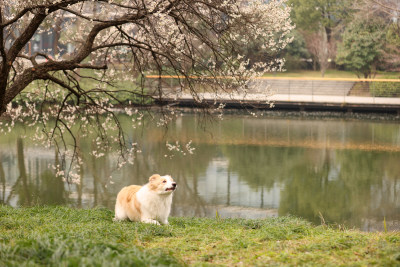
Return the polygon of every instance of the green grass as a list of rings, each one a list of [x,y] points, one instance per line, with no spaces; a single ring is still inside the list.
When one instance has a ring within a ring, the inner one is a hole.
[[[197,266],[218,265],[232,266],[242,263],[246,266],[283,265],[349,265],[362,266],[367,265],[394,266],[400,264],[400,236],[399,232],[385,233],[366,233],[353,230],[337,230],[324,226],[314,226],[303,220],[292,217],[283,217],[260,220],[193,218],[170,218],[170,226],[160,226],[128,222],[112,222],[113,212],[106,209],[96,209],[86,210],[63,207],[37,207],[16,209],[0,205],[0,266],[33,266],[37,265],[62,266],[166,266],[193,265]]]

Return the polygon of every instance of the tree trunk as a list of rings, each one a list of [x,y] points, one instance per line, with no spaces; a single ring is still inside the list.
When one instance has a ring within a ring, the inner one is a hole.
[[[374,62],[373,63],[371,67],[371,71],[370,78],[375,78],[377,72],[376,67],[377,69],[377,63],[376,61]]]
[[[329,64],[328,59],[329,55],[328,42],[328,36],[325,27],[322,27],[321,25],[320,29],[321,41],[320,45],[319,58],[320,68],[321,72],[321,76],[324,77],[324,76]]]
[[[56,56],[59,52],[59,42],[61,31],[61,27],[63,19],[63,17],[59,17],[56,21],[54,29],[54,36],[53,49],[53,54],[56,58]]]
[[[2,73],[0,75],[0,116],[6,111],[6,107],[5,96],[7,85],[7,76]],[[1,71],[2,71],[1,67],[0,70]]]
[[[313,71],[317,71],[317,58],[315,57],[312,58],[313,62]]]

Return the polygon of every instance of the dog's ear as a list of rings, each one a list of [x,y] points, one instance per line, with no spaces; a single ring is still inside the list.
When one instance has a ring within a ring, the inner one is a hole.
[[[149,178],[149,182],[153,181],[161,176],[158,174],[154,174]]]

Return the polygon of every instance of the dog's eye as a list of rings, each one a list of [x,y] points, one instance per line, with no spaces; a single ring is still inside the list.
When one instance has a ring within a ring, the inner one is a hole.
[[[166,183],[166,180],[163,180],[163,183]]]

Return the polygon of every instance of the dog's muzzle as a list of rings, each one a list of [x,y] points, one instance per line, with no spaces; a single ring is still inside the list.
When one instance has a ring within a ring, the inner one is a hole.
[[[177,185],[176,183],[172,183],[172,187],[166,189],[166,191],[174,191],[176,189]]]

